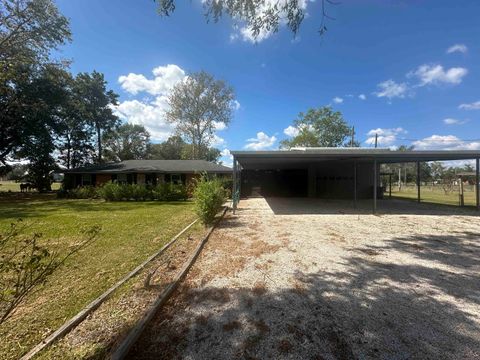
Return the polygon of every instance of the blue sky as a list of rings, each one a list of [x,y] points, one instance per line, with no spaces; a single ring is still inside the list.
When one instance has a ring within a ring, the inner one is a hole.
[[[74,41],[61,49],[59,56],[73,60],[72,72],[97,70],[104,73],[110,87],[121,96],[118,112],[125,121],[144,124],[152,133],[155,141],[164,140],[173,131],[164,121],[165,97],[172,86],[189,72],[204,70],[234,86],[239,107],[231,124],[217,132],[216,145],[227,155],[229,150],[278,148],[278,142],[296,132],[290,126],[298,113],[312,107],[328,105],[342,112],[348,123],[355,126],[357,139],[365,146],[371,146],[371,135],[378,132],[380,145],[387,147],[413,143],[418,148],[451,148],[480,149],[480,1],[426,1],[346,0],[336,6],[329,6],[328,11],[336,20],[327,22],[329,30],[323,38],[318,35],[321,8],[320,1],[305,1],[307,16],[296,38],[284,27],[276,34],[263,34],[259,42],[252,42],[248,30],[226,18],[216,24],[204,21],[201,0],[178,1],[175,13],[169,19],[158,16],[154,2],[150,0],[56,0],[60,9],[71,21]]]

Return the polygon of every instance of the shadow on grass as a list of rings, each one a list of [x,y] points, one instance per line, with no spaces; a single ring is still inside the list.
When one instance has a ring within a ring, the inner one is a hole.
[[[352,248],[350,257],[339,258],[344,270],[333,272],[304,273],[294,269],[294,282],[290,288],[277,287],[274,279],[265,277],[266,287],[260,291],[253,283],[251,288],[203,287],[189,288],[184,284],[175,297],[156,317],[129,355],[129,359],[173,359],[177,358],[254,359],[274,358],[289,359],[472,359],[480,355],[480,327],[478,317],[480,301],[480,241],[478,233],[459,232],[446,236],[426,236],[398,237],[385,242],[383,247]],[[412,256],[420,261],[404,263],[397,258],[403,255]],[[392,256],[376,257],[390,251]]]

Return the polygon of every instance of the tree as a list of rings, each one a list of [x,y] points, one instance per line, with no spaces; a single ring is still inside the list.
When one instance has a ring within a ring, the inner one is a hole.
[[[305,113],[301,112],[298,117],[294,122],[294,127],[298,130],[298,134],[291,139],[282,141],[281,146],[285,148],[299,147],[331,147],[350,146],[348,139],[351,135],[352,129],[343,118],[342,114],[338,111],[334,111],[329,107],[323,107],[316,109],[310,109]],[[358,142],[354,144],[358,147]]]
[[[117,105],[118,95],[111,90],[107,90],[107,83],[104,78],[104,74],[94,71],[90,74],[86,73],[77,74],[76,81],[77,90],[81,107],[81,114],[84,120],[94,128],[96,134],[97,154],[97,162],[102,163],[102,134],[111,130],[117,125],[119,121],[117,116],[113,112],[112,107]]]
[[[210,147],[218,123],[229,124],[233,115],[234,99],[234,90],[222,80],[217,80],[211,75],[203,71],[196,73],[190,74],[185,81],[178,83],[173,89],[167,100],[169,108],[166,112],[166,119],[176,127],[177,134],[192,145],[191,159],[201,159],[205,157],[204,151]]]
[[[31,121],[38,121],[38,117],[28,115],[36,108],[32,105],[35,95],[30,91],[33,83],[49,63],[49,53],[71,39],[68,20],[58,12],[57,8],[51,0],[0,0],[0,162],[5,163],[9,156],[32,136],[33,130],[39,127]]]
[[[254,38],[258,38],[259,35],[266,32],[278,32],[280,24],[286,24],[294,34],[297,34],[305,16],[305,2],[297,0],[284,0],[280,1],[262,0],[230,0],[226,1],[210,0],[204,0],[203,4],[207,21],[212,21],[217,22],[222,16],[227,15],[237,23],[242,21],[251,32]],[[337,3],[331,0],[321,0],[321,23],[318,31],[322,35],[327,31],[326,22],[328,19],[332,19],[327,12],[327,5],[336,5]],[[155,0],[158,4],[158,12],[163,16],[170,16],[175,10],[175,0]]]
[[[161,159],[178,160],[182,159],[182,153],[186,144],[180,136],[176,135],[168,138],[165,142],[157,144],[150,144],[149,149],[149,153],[148,158],[153,159]]]
[[[117,161],[143,159],[147,158],[148,154],[150,135],[144,126],[140,125],[127,124],[119,125],[116,129],[104,134],[103,140],[105,148],[105,159],[108,161]]]

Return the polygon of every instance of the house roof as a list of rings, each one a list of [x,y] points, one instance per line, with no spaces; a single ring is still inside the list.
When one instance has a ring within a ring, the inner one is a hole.
[[[296,148],[289,150],[259,151],[232,151],[231,153],[242,166],[249,165],[249,166],[266,165],[274,166],[278,163],[293,163],[297,164],[303,162],[351,160],[362,161],[371,161],[376,160],[380,163],[394,163],[424,161],[437,161],[464,160],[480,158],[480,151],[476,150],[420,150],[398,151],[382,148]]]
[[[65,173],[103,173],[107,174],[124,173],[200,173],[204,172],[211,173],[229,173],[233,170],[228,167],[203,160],[127,160],[121,162],[90,166],[81,167],[65,171]]]

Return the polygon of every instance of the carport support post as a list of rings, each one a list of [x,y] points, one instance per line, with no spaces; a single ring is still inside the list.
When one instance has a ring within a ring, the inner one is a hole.
[[[418,160],[416,164],[417,172],[416,180],[417,186],[417,201],[419,202],[421,201],[420,184],[420,163]]]
[[[476,195],[476,208],[478,212],[480,209],[480,193],[479,189],[480,173],[480,159],[478,158],[476,158],[476,174],[475,181],[476,181],[475,185]]]
[[[354,177],[353,181],[354,191],[354,207],[356,210],[357,206],[357,163],[355,160],[353,164],[354,168]]]
[[[373,164],[374,170],[373,168],[374,176],[373,197],[373,212],[375,215],[377,208],[377,167],[377,161],[375,158]]]
[[[237,183],[236,179],[237,177],[237,164],[235,156],[233,159],[233,181],[232,196],[232,200],[233,214],[235,214],[236,209],[237,205],[236,201]]]

